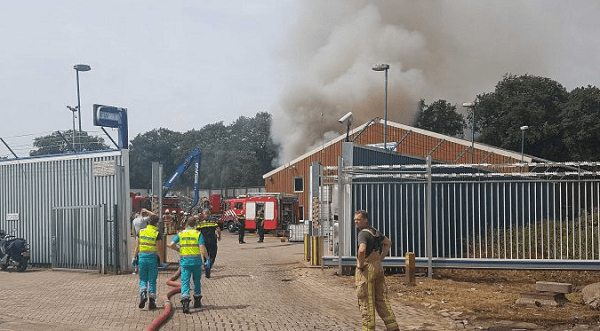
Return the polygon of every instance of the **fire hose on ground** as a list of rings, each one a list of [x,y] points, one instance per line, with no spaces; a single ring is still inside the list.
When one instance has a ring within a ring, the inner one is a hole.
[[[180,277],[181,271],[180,267],[166,282],[167,285],[173,287],[167,294],[163,296],[164,308],[163,313],[150,324],[146,330],[149,331],[156,331],[160,329],[172,316],[174,312],[173,304],[170,299],[176,294],[181,292],[181,284],[175,281]]]

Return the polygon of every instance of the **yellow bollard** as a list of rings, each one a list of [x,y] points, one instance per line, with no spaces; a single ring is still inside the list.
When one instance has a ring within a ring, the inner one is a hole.
[[[311,266],[317,266],[322,265],[322,249],[323,237],[321,236],[315,236],[311,237]]]
[[[163,239],[156,242],[157,253],[160,259],[161,263],[166,263],[166,236],[163,236]]]

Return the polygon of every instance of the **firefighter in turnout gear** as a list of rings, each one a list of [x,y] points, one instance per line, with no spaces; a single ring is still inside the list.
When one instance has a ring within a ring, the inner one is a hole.
[[[139,285],[140,299],[139,308],[144,308],[147,300],[149,299],[149,309],[156,309],[155,301],[156,297],[156,286],[158,274],[158,267],[159,257],[157,253],[157,241],[162,240],[162,235],[158,230],[157,226],[158,220],[158,215],[148,211],[150,215],[149,224],[143,229],[139,233],[132,263],[132,266],[139,265]]]
[[[264,242],[264,211],[262,210],[260,210],[257,215],[256,222],[256,226],[258,237],[259,237],[258,242],[260,243]]]
[[[201,308],[201,287],[202,265],[203,265],[202,256],[210,266],[210,261],[206,251],[204,238],[201,233],[194,229],[194,225],[197,220],[191,216],[186,219],[186,228],[175,236],[169,246],[172,249],[179,251],[180,255],[181,279],[181,301],[184,313],[189,313],[190,293],[190,278],[193,278],[194,288],[194,308]]]
[[[221,240],[221,230],[217,222],[217,220],[210,217],[210,213],[208,210],[204,210],[202,218],[197,225],[196,229],[201,232],[205,241],[205,246],[209,257],[209,261],[205,261],[205,274],[206,278],[210,278],[210,272],[212,267],[215,263],[216,258],[217,254],[218,246],[217,242]]]
[[[387,330],[400,330],[388,300],[383,268],[382,261],[388,253],[391,246],[391,241],[377,230],[369,226],[368,213],[362,209],[354,213],[354,223],[359,232],[357,240],[358,245],[357,256],[357,265],[355,279],[359,306],[362,316],[362,330],[365,331],[375,330],[375,310],[384,322]]]
[[[239,244],[245,244],[244,238],[245,234],[245,217],[242,213],[241,215],[239,215],[237,220],[238,222],[238,238]]]

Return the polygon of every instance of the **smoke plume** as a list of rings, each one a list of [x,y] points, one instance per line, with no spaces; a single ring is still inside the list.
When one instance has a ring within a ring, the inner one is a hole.
[[[421,1],[330,0],[325,1],[302,1],[295,13],[297,20],[281,48],[280,54],[285,63],[285,72],[291,76],[280,99],[281,111],[274,114],[273,136],[283,147],[280,164],[297,157],[331,137],[333,133],[342,134],[346,129],[337,120],[351,110],[354,115],[353,125],[360,125],[375,117],[384,118],[384,73],[370,70],[375,63],[386,63],[390,65],[388,81],[388,120],[413,125],[419,99],[425,99],[427,104],[440,99],[456,104],[473,101],[477,94],[491,91],[506,73],[521,74],[528,73],[535,74],[545,67],[542,45],[553,42],[539,37],[544,27],[529,16],[536,10],[536,2],[510,1]]]

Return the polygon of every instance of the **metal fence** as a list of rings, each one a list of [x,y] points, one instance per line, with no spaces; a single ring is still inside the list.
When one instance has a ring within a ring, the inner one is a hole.
[[[10,160],[0,160],[0,228],[25,239],[29,243],[31,256],[30,263],[37,266],[51,266],[61,268],[92,269],[104,272],[121,272],[129,267],[127,256],[127,236],[120,235],[129,232],[129,173],[128,150],[110,150],[27,158]],[[95,245],[103,246],[104,257],[97,258]]]
[[[52,241],[52,269],[74,269],[96,271],[103,273],[110,271],[115,272],[114,266],[119,265],[119,246],[117,245],[119,232],[113,219],[107,219],[108,214],[106,204],[96,206],[58,207],[52,209],[51,231]]]
[[[339,231],[332,231],[330,249],[324,253],[324,264],[344,266],[355,264],[356,234],[352,220],[353,212],[362,209],[369,211],[371,224],[389,237],[394,242],[388,258],[383,261],[386,266],[405,266],[404,255],[414,251],[418,267],[505,268],[542,269],[577,269],[600,270],[600,163],[574,163],[522,164],[434,165],[429,162],[425,165],[368,166],[345,166],[339,171],[337,185],[340,220]],[[339,240],[339,252],[333,250]]]

